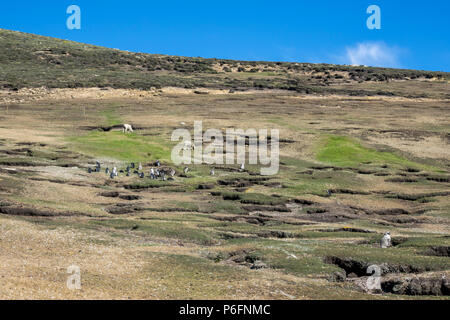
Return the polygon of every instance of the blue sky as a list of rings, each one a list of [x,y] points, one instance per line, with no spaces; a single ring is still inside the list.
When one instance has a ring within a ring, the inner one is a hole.
[[[165,0],[127,1],[48,0],[44,1],[2,1],[0,8],[0,28],[22,31],[131,51],[177,55],[253,60],[290,61],[320,63],[359,64],[450,72],[450,0],[408,1],[393,0],[313,1],[300,0],[246,1],[191,1]],[[67,7],[73,4],[81,7],[81,30],[67,30],[66,21],[69,16],[66,12]],[[368,5],[379,5],[381,12],[381,30],[369,30],[366,25]]]

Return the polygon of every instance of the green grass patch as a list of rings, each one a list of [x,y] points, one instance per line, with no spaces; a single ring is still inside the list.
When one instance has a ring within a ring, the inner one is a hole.
[[[262,250],[263,260],[270,267],[277,269],[281,269],[287,273],[301,276],[307,275],[328,274],[340,270],[335,266],[326,264],[321,257],[296,254],[295,250],[290,249],[288,250]]]
[[[215,212],[230,213],[237,214],[241,214],[245,212],[240,206],[232,202],[224,201],[219,200],[214,202],[214,206],[213,208]]]
[[[103,110],[101,114],[105,117],[106,124],[107,126],[111,126],[118,125],[123,123],[122,119],[118,116],[117,115],[114,108],[109,108],[111,109]]]
[[[326,137],[322,142],[319,150],[316,155],[317,160],[322,162],[344,167],[346,166],[353,167],[357,167],[364,163],[396,165],[403,168],[410,167],[420,169],[428,166],[413,162],[396,155],[393,152],[379,151],[365,147],[352,138],[341,136],[335,136],[331,135]]]
[[[74,144],[75,148],[90,155],[106,157],[126,161],[149,161],[157,159],[166,162],[171,162],[170,158],[172,146],[172,142],[167,142],[159,137],[146,137],[135,134],[137,133],[125,134],[118,132],[113,131],[109,132],[92,132],[86,135],[70,138],[70,141]]]

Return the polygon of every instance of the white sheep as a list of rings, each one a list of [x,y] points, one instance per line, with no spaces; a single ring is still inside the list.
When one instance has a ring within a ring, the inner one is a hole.
[[[122,129],[124,133],[127,132],[133,132],[133,130],[132,126],[128,124],[124,124],[123,127],[123,129]]]

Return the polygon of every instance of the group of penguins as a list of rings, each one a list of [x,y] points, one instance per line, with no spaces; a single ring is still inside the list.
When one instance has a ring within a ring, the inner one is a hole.
[[[105,174],[108,175],[112,179],[119,176],[119,172],[124,173],[127,177],[131,176],[131,172],[133,171],[133,174],[137,174],[141,178],[145,178],[145,173],[143,172],[143,168],[141,162],[137,165],[133,162],[126,166],[125,170],[118,171],[116,167],[113,167],[111,171],[109,167],[105,168]],[[166,170],[155,168],[151,168],[148,176],[152,179],[156,179],[160,178],[162,180],[167,180],[166,174],[171,176],[172,178],[176,173],[174,169],[170,168],[170,170]],[[94,172],[101,172],[101,165],[99,161],[96,161],[96,165],[94,169],[88,167],[88,173],[90,174]],[[154,163],[157,168],[161,166],[159,159]]]
[[[105,170],[105,174],[109,175],[110,178],[113,179],[119,175],[119,173],[126,173],[127,178],[131,175],[131,171],[133,170],[133,174],[137,174],[140,178],[145,178],[145,173],[143,172],[143,168],[140,162],[136,168],[136,164],[133,162],[127,165],[126,171],[122,170],[118,171],[116,167],[111,170],[107,167]],[[167,180],[166,174],[170,176],[169,179],[174,177],[176,172],[173,168],[167,170],[155,168],[151,167],[150,171],[148,176],[152,179],[156,179],[160,178],[162,180]],[[88,167],[88,173],[90,174],[94,172],[101,172],[101,165],[99,161],[96,161],[96,165],[94,169]],[[157,160],[154,165],[158,167],[162,166],[159,160]],[[182,170],[186,175],[190,168],[186,167]],[[215,175],[214,167],[210,171],[210,175]]]

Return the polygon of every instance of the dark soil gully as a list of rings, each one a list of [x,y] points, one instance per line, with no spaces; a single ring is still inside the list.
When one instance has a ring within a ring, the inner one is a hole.
[[[334,229],[319,229],[316,231],[323,232],[346,232],[363,233],[377,233],[374,231],[364,229],[352,228],[336,228]]]
[[[23,167],[32,167],[45,166],[49,164],[44,163],[28,161],[24,161],[6,160],[2,160],[1,162],[0,160],[0,165],[6,166]]]
[[[386,196],[386,198],[395,198],[403,200],[411,201],[415,201],[420,200],[425,198],[442,196],[446,196],[450,195],[450,191],[445,191],[441,192],[437,192],[418,194],[391,194]]]
[[[264,232],[259,232],[257,235],[262,238],[281,238],[279,239],[288,238],[294,238],[297,236],[289,232],[279,231],[262,231]]]
[[[248,187],[257,184],[265,184],[263,183],[267,181],[271,178],[261,177],[256,177],[254,178],[244,178],[226,179],[218,180],[218,184],[220,185],[224,185],[236,187]]]
[[[395,178],[390,178],[385,180],[386,182],[403,183],[411,183],[418,182],[418,180],[413,178],[393,177]]]
[[[347,189],[330,189],[329,191],[330,193],[341,194],[345,194],[362,195],[368,195],[371,193],[369,192],[359,191]]]
[[[432,277],[408,276],[399,276],[389,277],[390,278],[381,280],[381,288],[383,292],[404,295],[423,295],[446,296],[450,296],[450,281],[443,277],[436,276]],[[358,261],[348,258],[342,258],[331,256],[325,258],[326,263],[334,264],[341,268],[345,271],[345,275],[338,275],[340,280],[343,281],[348,277],[368,277],[367,268],[372,264],[369,263]],[[392,273],[421,273],[429,270],[409,265],[389,265],[385,263],[378,265],[382,276]]]
[[[450,178],[448,177],[427,177],[426,179],[430,181],[440,182],[444,183],[448,183],[450,182]]]
[[[12,215],[19,216],[38,216],[42,217],[63,216],[69,216],[74,215],[71,213],[58,213],[47,211],[38,210],[33,208],[27,208],[11,206],[0,206],[0,214]]]
[[[237,215],[239,216],[209,216],[212,218],[221,221],[226,221],[230,222],[239,221],[241,220],[251,224],[261,225],[265,225],[267,221],[273,221],[273,219],[263,217],[255,216]]]
[[[333,256],[329,256],[325,258],[325,263],[333,264],[341,268],[345,271],[347,276],[352,275],[356,275],[357,277],[368,276],[367,268],[374,263],[371,263],[354,260],[350,258],[342,258]],[[405,264],[406,265],[391,265],[385,263],[377,265],[381,268],[381,275],[392,273],[420,273],[430,271],[425,268],[418,267]]]
[[[123,129],[123,125],[119,124],[121,125],[105,126],[84,126],[80,127],[81,130],[85,130],[90,131],[94,130],[107,132],[112,130],[114,129],[118,129],[122,130]],[[149,127],[147,128],[131,124],[133,129],[136,130],[141,130],[151,128]]]
[[[112,191],[110,192],[104,192],[99,194],[99,195],[104,197],[119,198],[125,200],[137,200],[141,199],[141,197],[136,195],[122,194],[116,191]]]
[[[387,280],[381,281],[381,288],[383,292],[405,295],[423,295],[446,296],[450,296],[450,281],[442,277],[427,278],[421,277],[407,277],[403,278],[395,278]]]
[[[450,247],[448,246],[435,246],[429,248],[423,253],[424,255],[435,256],[450,257]]]
[[[248,212],[259,211],[265,211],[284,212],[291,212],[291,210],[285,206],[283,205],[274,206],[256,205],[245,205],[241,208]]]

